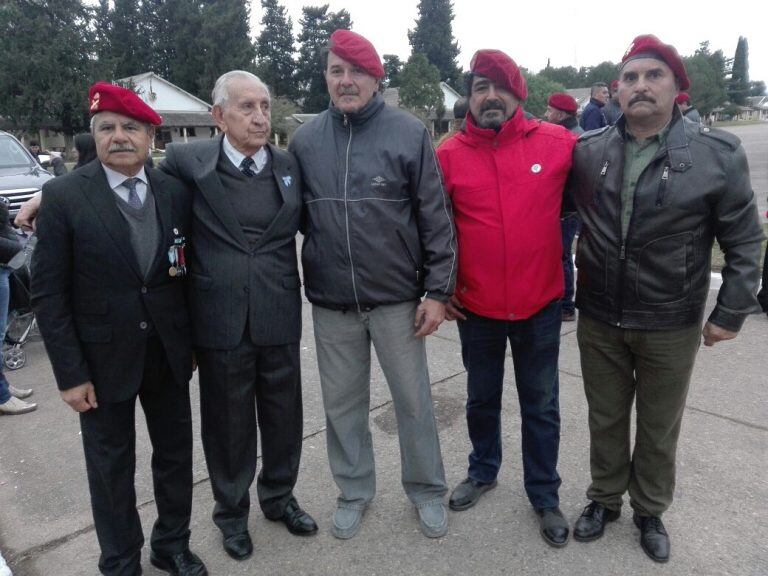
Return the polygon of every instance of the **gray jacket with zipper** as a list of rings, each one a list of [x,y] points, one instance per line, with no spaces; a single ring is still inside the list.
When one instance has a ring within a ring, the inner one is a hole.
[[[450,203],[443,189],[441,176],[428,132],[422,123],[404,111],[386,105],[377,93],[370,102],[356,114],[346,115],[333,106],[299,129],[291,141],[290,150],[297,158],[303,174],[303,235],[302,259],[306,296],[314,304],[334,309],[368,309],[378,305],[400,303],[426,296],[441,301],[447,301],[454,289],[456,273],[456,247]]]
[[[676,106],[665,144],[640,176],[635,190],[633,211],[626,238],[622,241],[620,196],[623,176],[625,124],[623,116],[615,126],[584,134],[577,144],[569,187],[583,222],[576,257],[578,276],[576,304],[583,314],[616,326],[632,329],[678,329],[701,321],[709,290],[711,249],[715,238],[726,255],[716,306],[708,319],[713,323],[728,330],[738,331],[747,315],[758,310],[755,294],[759,278],[758,260],[762,235],[745,154],[738,138],[724,131],[711,129],[684,119]]]

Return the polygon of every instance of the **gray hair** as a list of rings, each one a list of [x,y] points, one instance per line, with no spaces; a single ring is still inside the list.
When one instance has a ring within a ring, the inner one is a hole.
[[[225,73],[218,78],[212,91],[212,104],[224,108],[229,98],[229,88],[232,81],[238,79],[250,81],[254,83],[259,87],[264,89],[269,97],[271,98],[268,87],[259,77],[249,72],[241,70],[234,70]]]
[[[90,121],[89,127],[92,134],[94,129],[94,128],[97,117],[103,112],[97,112],[91,116]],[[148,133],[152,130],[153,126],[152,124],[131,118],[135,121],[140,123],[145,128]]]

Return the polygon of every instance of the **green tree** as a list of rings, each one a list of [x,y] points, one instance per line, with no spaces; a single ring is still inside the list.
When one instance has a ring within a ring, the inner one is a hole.
[[[0,3],[0,108],[3,116],[19,127],[33,130],[52,123],[70,135],[87,127],[87,91],[93,75],[92,59],[93,37],[90,25],[91,11],[81,0],[59,0],[55,2],[42,2],[30,0]]]
[[[527,69],[522,69],[523,76],[525,77],[528,92],[528,96],[523,105],[524,109],[534,115],[541,118],[546,110],[548,97],[553,93],[565,91],[565,87],[561,84],[552,80],[547,75],[530,73]]]
[[[727,91],[729,100],[734,104],[740,105],[744,105],[750,89],[749,77],[748,48],[748,43],[746,37],[739,37],[731,70],[731,76]]]
[[[147,71],[152,55],[152,17],[148,21],[144,21],[151,13],[151,5],[141,6],[138,0],[114,0],[114,6],[109,15],[110,22],[109,27],[110,34],[108,40],[109,50],[107,54],[111,65],[111,71],[115,78],[121,78],[141,73]]]
[[[205,55],[199,42],[203,31],[203,14],[201,4],[187,0],[163,0],[158,17],[158,22],[162,29],[155,37],[155,50],[158,69],[157,73],[178,86],[209,101],[212,85],[203,90],[199,82],[199,74],[203,67]]]
[[[549,65],[538,73],[539,76],[546,78],[567,88],[581,88],[587,86],[584,78],[575,67],[569,66],[554,68]]]
[[[582,87],[592,86],[595,82],[603,82],[609,85],[614,80],[618,79],[618,69],[617,65],[609,61],[605,61],[595,66],[583,68],[582,69],[584,75]]]
[[[287,16],[286,8],[280,5],[277,0],[261,0],[263,15],[261,22],[262,28],[256,42],[257,75],[269,86],[274,97],[283,96],[294,98],[296,93],[293,76],[296,68],[294,58],[295,51],[291,17]]]
[[[437,67],[431,64],[423,53],[414,53],[403,68],[400,77],[399,97],[403,105],[423,120],[426,121],[430,113],[434,112],[441,117],[440,110],[443,106],[443,94],[440,85],[440,73]]]
[[[750,84],[749,96],[762,96],[766,95],[766,83],[763,81],[751,81]]]
[[[298,112],[298,108],[294,102],[283,96],[279,96],[271,100],[271,122],[272,132],[279,135],[281,142],[286,142],[288,135],[288,123],[287,118]]]
[[[697,107],[702,116],[709,114],[713,109],[722,106],[727,98],[725,81],[727,66],[727,62],[721,50],[711,53],[708,42],[702,42],[694,55],[683,59],[691,85],[689,91],[693,105]]]
[[[461,71],[457,64],[457,58],[460,51],[457,42],[453,39],[452,22],[454,17],[453,6],[450,0],[420,0],[418,7],[419,15],[414,29],[407,32],[413,53],[421,53],[425,55],[429,63],[437,67],[440,79],[456,89],[460,83]]]
[[[384,83],[386,87],[396,87],[400,86],[400,75],[404,65],[397,55],[387,54],[383,54],[383,65],[385,73]]]
[[[299,99],[305,113],[319,112],[327,108],[329,99],[324,76],[324,64],[322,56],[323,49],[327,47],[331,34],[338,29],[350,29],[352,24],[350,15],[344,8],[337,13],[328,12],[328,4],[320,6],[309,6],[302,8],[301,29],[298,39],[300,44],[298,64],[296,70],[296,77],[301,90]]]

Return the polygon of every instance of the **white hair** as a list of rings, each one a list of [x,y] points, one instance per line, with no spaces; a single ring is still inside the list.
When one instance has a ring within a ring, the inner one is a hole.
[[[91,116],[90,121],[89,127],[91,133],[93,133],[95,124],[97,117],[103,112],[97,112]],[[139,120],[133,119],[141,124],[145,128],[148,133],[151,131],[154,126],[150,123],[143,122]]]
[[[225,73],[218,78],[212,91],[212,104],[224,108],[229,98],[229,88],[233,80],[239,79],[251,81],[259,87],[264,89],[270,98],[269,89],[263,81],[257,76],[249,72],[241,70],[234,70]]]

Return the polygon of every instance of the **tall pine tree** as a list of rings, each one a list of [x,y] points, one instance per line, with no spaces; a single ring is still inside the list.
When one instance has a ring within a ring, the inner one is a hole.
[[[257,75],[270,87],[273,97],[283,96],[293,99],[296,93],[293,75],[296,67],[294,59],[295,50],[292,29],[292,20],[287,15],[285,7],[280,5],[277,0],[260,0],[264,12],[261,22],[262,28],[256,42]]]
[[[728,89],[728,97],[732,104],[742,105],[746,105],[746,99],[750,91],[748,55],[748,43],[746,37],[739,37],[733,62],[731,72],[731,77]]]
[[[441,80],[458,89],[461,72],[457,64],[457,58],[459,54],[458,43],[453,39],[452,26],[452,21],[454,17],[452,4],[450,0],[420,0],[418,8],[419,14],[415,29],[408,31],[408,37],[414,53],[421,53],[425,55],[430,63],[438,68]]]
[[[328,44],[332,32],[338,29],[350,29],[352,24],[350,15],[344,8],[337,13],[328,12],[328,4],[316,7],[310,6],[302,8],[303,15],[300,21],[302,28],[298,40],[301,45],[299,51],[299,59],[296,72],[296,78],[302,91],[298,95],[298,99],[301,103],[303,111],[307,113],[313,113],[320,112],[328,107],[329,98],[325,81],[322,51]]]

